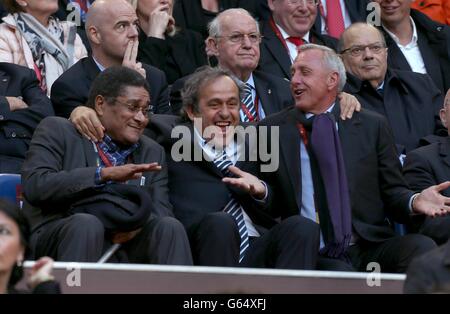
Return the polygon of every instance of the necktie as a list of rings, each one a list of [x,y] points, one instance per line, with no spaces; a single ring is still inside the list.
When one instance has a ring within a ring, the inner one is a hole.
[[[245,109],[243,108],[244,113],[243,122],[256,121],[257,121],[257,114],[254,102],[253,103],[252,90],[252,86],[245,82],[244,95],[242,102],[245,107]]]
[[[328,29],[327,31],[330,36],[337,38],[339,38],[345,28],[340,2],[340,0],[326,0],[327,11],[326,20],[327,25]]]
[[[241,241],[240,246],[239,263],[242,261],[245,255],[245,252],[249,246],[249,240],[247,228],[245,224],[243,213],[243,209],[241,205],[232,197],[231,197],[229,202],[224,207],[223,211],[231,215],[235,220],[237,224]],[[224,150],[222,155],[218,158],[214,160],[214,164],[226,177],[229,173],[228,167],[233,165],[231,161],[227,157],[225,150]]]
[[[300,37],[288,37],[287,40],[292,43],[298,47],[304,44],[304,40]]]

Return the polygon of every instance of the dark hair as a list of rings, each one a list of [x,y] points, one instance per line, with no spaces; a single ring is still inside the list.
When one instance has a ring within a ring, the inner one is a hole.
[[[145,88],[150,95],[148,81],[138,72],[132,69],[122,66],[114,66],[106,69],[96,77],[91,86],[87,103],[87,107],[95,108],[95,98],[100,95],[109,100],[113,100],[123,94],[125,88],[129,86]]]
[[[3,4],[3,5],[8,12],[12,14],[14,13],[23,12],[24,12],[24,9],[15,1],[17,0],[2,0]]]
[[[186,108],[191,107],[193,112],[199,112],[199,98],[201,90],[205,87],[205,83],[206,84],[224,76],[229,77],[232,79],[238,88],[239,94],[240,99],[242,99],[244,91],[244,84],[237,79],[229,70],[223,69],[219,67],[203,66],[199,68],[187,79],[181,92],[182,102],[183,105],[181,113],[183,120],[188,121],[189,119],[187,115]]]
[[[30,233],[30,227],[28,222],[26,218],[18,207],[18,206],[9,201],[5,199],[0,199],[0,213],[2,213],[15,222],[18,227],[20,235],[20,241],[25,250],[24,257],[26,254]],[[9,280],[8,286],[12,287],[22,278],[23,274],[23,270],[22,266],[14,265],[14,267]]]

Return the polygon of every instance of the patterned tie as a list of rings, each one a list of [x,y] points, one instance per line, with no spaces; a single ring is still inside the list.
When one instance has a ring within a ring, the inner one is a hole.
[[[249,246],[249,240],[247,228],[245,224],[242,206],[232,197],[231,197],[230,201],[224,207],[223,211],[231,215],[235,220],[238,226],[239,233],[241,241],[240,246],[239,262],[240,264],[245,255],[245,252]],[[219,170],[226,176],[230,173],[228,168],[234,164],[227,158],[225,150],[221,156],[214,160],[214,163]]]
[[[302,38],[298,37],[291,37],[293,36],[289,37],[288,36],[287,40],[292,43],[298,47],[304,44],[304,40]]]
[[[242,102],[246,109],[240,109],[245,112],[243,112],[243,122],[257,121],[257,115],[252,95],[252,86],[247,83],[245,83],[244,94],[244,98],[243,96]]]
[[[327,31],[330,36],[337,38],[339,38],[345,28],[340,2],[339,0],[326,0],[327,11],[326,22],[328,29]]]

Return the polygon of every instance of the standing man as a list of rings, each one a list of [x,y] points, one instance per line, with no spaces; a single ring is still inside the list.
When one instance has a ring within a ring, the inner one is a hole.
[[[398,238],[387,222],[387,218],[402,222],[407,221],[413,212],[433,216],[442,215],[450,211],[450,199],[442,196],[439,192],[450,186],[450,182],[431,187],[418,194],[409,190],[402,176],[400,164],[397,158],[393,139],[386,121],[382,116],[364,109],[354,114],[352,118],[344,121],[336,119],[340,114],[336,95],[344,87],[346,78],[344,65],[335,52],[326,47],[315,45],[306,45],[299,48],[299,54],[292,68],[291,88],[295,99],[295,106],[262,121],[261,126],[280,125],[280,168],[266,177],[267,182],[278,188],[274,191],[279,215],[284,218],[299,214],[321,224],[321,244],[320,255],[334,261],[327,266],[332,269],[343,269],[343,263],[349,258],[353,267],[359,271],[365,271],[368,263],[375,262],[380,264],[382,272],[404,272],[411,259],[435,247],[434,241],[422,235],[411,234]]]
[[[52,92],[51,98],[56,114],[67,119],[75,108],[86,103],[92,82],[99,73],[108,67],[123,65],[139,71],[147,80],[149,84],[154,113],[170,113],[167,84],[166,78],[163,72],[151,66],[136,62],[138,47],[138,19],[132,5],[125,0],[98,0],[93,3],[89,10],[86,22],[86,31],[92,51],[92,55],[79,61],[55,81],[55,87]]]

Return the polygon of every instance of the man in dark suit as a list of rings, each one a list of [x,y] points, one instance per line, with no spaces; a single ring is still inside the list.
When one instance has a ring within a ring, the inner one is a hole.
[[[252,161],[250,155],[254,146],[235,130],[239,123],[240,94],[243,85],[226,70],[207,67],[193,74],[186,83],[183,92],[183,105],[185,122],[178,124],[152,120],[153,127],[158,127],[168,154],[170,200],[174,207],[175,216],[184,224],[191,242],[195,262],[200,265],[262,267],[304,269],[314,269],[316,264],[319,237],[317,225],[301,216],[292,217],[279,224],[270,216],[272,195],[271,188],[257,178],[260,172],[256,158]]]
[[[419,191],[429,187],[449,180],[450,176],[450,135],[441,140],[431,144],[412,151],[407,154],[403,171],[405,178],[412,190]],[[433,238],[439,244],[446,243],[450,238],[450,216],[443,217],[422,219],[416,222],[419,232]],[[440,111],[440,115],[443,125],[450,131],[450,89],[445,97],[444,106]],[[450,187],[442,192],[445,196],[450,197]]]
[[[412,234],[397,238],[386,218],[401,222],[408,220],[411,213],[421,213],[432,216],[444,214],[450,210],[447,205],[450,200],[437,192],[450,186],[450,182],[429,188],[417,194],[409,190],[402,176],[391,132],[384,117],[364,109],[346,121],[339,120],[339,107],[335,97],[345,84],[345,69],[339,57],[329,48],[316,45],[305,45],[299,48],[299,54],[292,68],[291,88],[295,99],[295,106],[262,121],[261,126],[280,126],[280,168],[274,173],[268,173],[265,179],[277,188],[274,192],[279,215],[284,218],[300,214],[320,223],[322,237],[320,254],[330,258],[345,260],[349,257],[356,270],[365,271],[369,262],[378,262],[382,272],[404,272],[412,258],[433,248],[436,244],[427,236]],[[329,265],[333,268],[341,269],[341,265]],[[311,130],[311,124],[310,117],[314,117]]]
[[[334,49],[336,48],[337,40],[326,35],[322,35],[312,28],[316,19],[318,12],[318,0],[297,1],[294,5],[290,0],[268,0],[268,4],[272,12],[271,18],[263,24],[262,31],[263,38],[261,44],[261,58],[259,64],[259,70],[290,80],[291,76],[290,68],[297,55],[297,47],[304,43],[313,43],[325,45]]]
[[[47,118],[37,127],[24,163],[22,179],[25,200],[23,209],[31,223],[32,231],[30,243],[35,257],[47,255],[61,261],[96,262],[111,243],[123,244],[115,257],[120,261],[139,263],[172,264],[192,264],[189,244],[183,226],[173,216],[168,194],[165,155],[162,147],[142,134],[148,122],[149,100],[149,85],[139,72],[123,67],[110,67],[100,74],[93,82],[87,105],[93,107],[105,129],[105,135],[101,142],[95,143],[84,138],[68,120],[58,117]]]
[[[50,101],[43,91],[39,88],[39,82],[34,72],[24,67],[9,63],[1,63],[0,64],[0,145],[1,149],[0,158],[0,173],[20,173],[21,167],[32,136],[35,129],[41,120],[48,116],[54,115],[53,108]]]
[[[152,103],[154,113],[170,113],[167,83],[164,73],[154,67],[136,62],[138,46],[138,37],[137,16],[132,6],[125,0],[114,1],[108,0],[95,1],[90,8],[86,24],[86,28],[93,55],[80,60],[56,80],[52,89],[51,98],[56,114],[67,119],[75,108],[86,103],[90,86],[95,77],[103,70],[111,66],[123,65],[140,71],[146,78],[149,84]]]
[[[403,0],[394,5],[392,1],[382,0],[375,0],[380,5],[382,25],[380,29],[384,32],[388,49],[389,49],[388,63],[391,68],[422,73],[428,73],[443,94],[450,88],[450,27],[433,21],[422,13],[410,8],[412,0]]]
[[[348,75],[347,83],[344,90],[356,96],[361,103],[363,107],[377,112],[386,117],[392,129],[399,154],[403,154],[418,147],[421,138],[434,134],[439,134],[446,130],[442,126],[439,119],[439,112],[442,102],[442,94],[428,75],[406,71],[395,70],[388,67],[387,59],[389,52],[384,41],[384,37],[376,27],[365,23],[356,23],[345,30],[341,37],[338,47]]]

